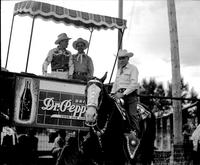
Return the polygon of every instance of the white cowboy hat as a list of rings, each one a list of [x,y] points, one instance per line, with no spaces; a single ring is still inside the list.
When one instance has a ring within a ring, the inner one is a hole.
[[[121,57],[132,57],[134,54],[130,52],[129,52],[125,49],[122,50],[121,48],[118,53],[118,58]]]
[[[59,33],[57,40],[56,39],[55,44],[59,44],[60,42],[60,41],[64,40],[68,40],[72,39],[68,37],[66,33],[61,33],[60,35]]]
[[[73,42],[73,48],[77,50],[77,44],[80,43],[84,43],[85,46],[82,48],[84,49],[88,48],[89,44],[88,41],[81,38],[78,38],[77,40]]]

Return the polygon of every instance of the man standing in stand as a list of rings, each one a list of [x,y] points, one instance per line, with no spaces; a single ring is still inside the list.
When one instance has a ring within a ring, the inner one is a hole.
[[[67,79],[71,79],[74,71],[74,68],[72,56],[71,52],[66,49],[68,46],[69,40],[72,39],[68,37],[66,33],[61,33],[55,42],[56,45],[58,45],[57,47],[50,50],[43,64],[42,71],[44,76],[56,77],[58,78]],[[51,67],[52,73],[50,74],[47,73],[47,69],[49,64],[51,64]]]
[[[91,77],[93,76],[94,71],[93,62],[91,58],[83,51],[88,48],[89,44],[88,41],[85,40],[81,38],[78,38],[77,40],[73,42],[73,48],[77,50],[78,51],[74,56],[73,54],[74,70],[73,79],[76,79],[86,81]]]

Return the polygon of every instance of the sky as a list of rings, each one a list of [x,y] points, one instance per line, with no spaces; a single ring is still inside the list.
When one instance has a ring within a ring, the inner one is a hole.
[[[130,63],[135,64],[139,70],[139,82],[146,79],[154,78],[157,82],[162,83],[166,87],[167,82],[171,82],[172,76],[170,42],[167,6],[167,0],[123,0],[123,19],[127,19],[127,28],[125,31],[123,39],[123,49],[127,49],[129,52],[133,52],[134,56],[130,59]],[[175,0],[178,32],[180,67],[181,77],[183,77],[185,82],[189,84],[190,89],[193,88],[200,97],[200,89],[199,85],[200,79],[200,31],[200,1],[196,0]],[[36,19],[34,28],[29,61],[27,72],[42,75],[42,64],[46,57],[49,50],[56,46],[54,43],[59,33],[65,32],[71,38],[68,48],[72,53],[76,53],[72,46],[73,41],[80,37],[89,40],[90,34],[88,30],[83,29],[72,26],[67,26],[61,23],[56,23],[52,21],[45,21],[41,19]],[[115,55],[117,52],[118,30],[101,30],[93,32],[90,46],[88,54],[93,60],[95,70],[94,75],[99,78],[106,72],[108,72],[108,76],[105,82],[109,82],[115,59]],[[15,16],[8,62],[7,69],[13,72],[25,72],[26,64],[32,19],[26,16]],[[39,1],[65,7],[66,8],[114,17],[118,17],[118,0],[39,0]],[[1,0],[1,66],[5,67],[10,31],[13,11],[15,3],[20,2],[17,0]],[[116,67],[112,76],[112,81],[114,81],[116,72]],[[50,73],[50,66],[48,71]]]

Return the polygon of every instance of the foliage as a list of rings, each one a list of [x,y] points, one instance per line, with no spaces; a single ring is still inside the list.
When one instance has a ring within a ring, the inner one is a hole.
[[[145,79],[144,78],[141,84],[141,88],[143,89],[140,93],[141,95],[148,96],[152,96],[165,97],[165,91],[162,83],[157,83],[155,79],[153,78],[152,77],[149,81],[149,82]],[[148,105],[149,109],[151,109],[155,112],[159,111],[163,111],[167,109],[169,109],[169,104],[167,100],[163,99],[154,98],[148,97],[143,97],[139,100],[143,103],[147,105]]]
[[[197,97],[198,99],[198,94],[195,92],[193,88],[190,90],[189,89],[189,84],[184,82],[184,80],[185,79],[181,78],[181,98],[190,98],[190,100],[187,100],[187,99],[183,101],[182,102],[182,107],[187,104],[191,104],[195,102],[196,102]],[[172,97],[172,84],[168,82],[167,97]]]
[[[165,99],[165,97],[172,97],[172,83],[169,83],[168,81],[167,88],[165,90],[163,84],[159,82],[158,84],[154,78],[150,78],[149,82],[145,79],[142,80],[140,88],[140,95],[144,97],[140,97],[140,102],[141,102],[148,106],[148,108],[149,108],[155,112],[161,111],[163,112],[170,109],[170,108],[172,104],[172,99]],[[184,80],[182,77],[181,82],[181,98],[191,98],[182,101],[182,107],[187,104],[191,104],[195,102],[197,100],[198,96],[198,94],[194,91],[193,87],[190,91],[189,88],[189,84],[184,82]],[[156,96],[154,97],[147,97],[149,96]]]

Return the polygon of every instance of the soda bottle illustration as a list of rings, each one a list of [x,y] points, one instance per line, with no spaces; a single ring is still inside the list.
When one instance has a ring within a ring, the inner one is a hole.
[[[31,89],[31,81],[29,80],[25,80],[25,84],[23,92],[20,100],[20,104],[19,119],[25,121],[29,120],[31,115],[32,100]]]

